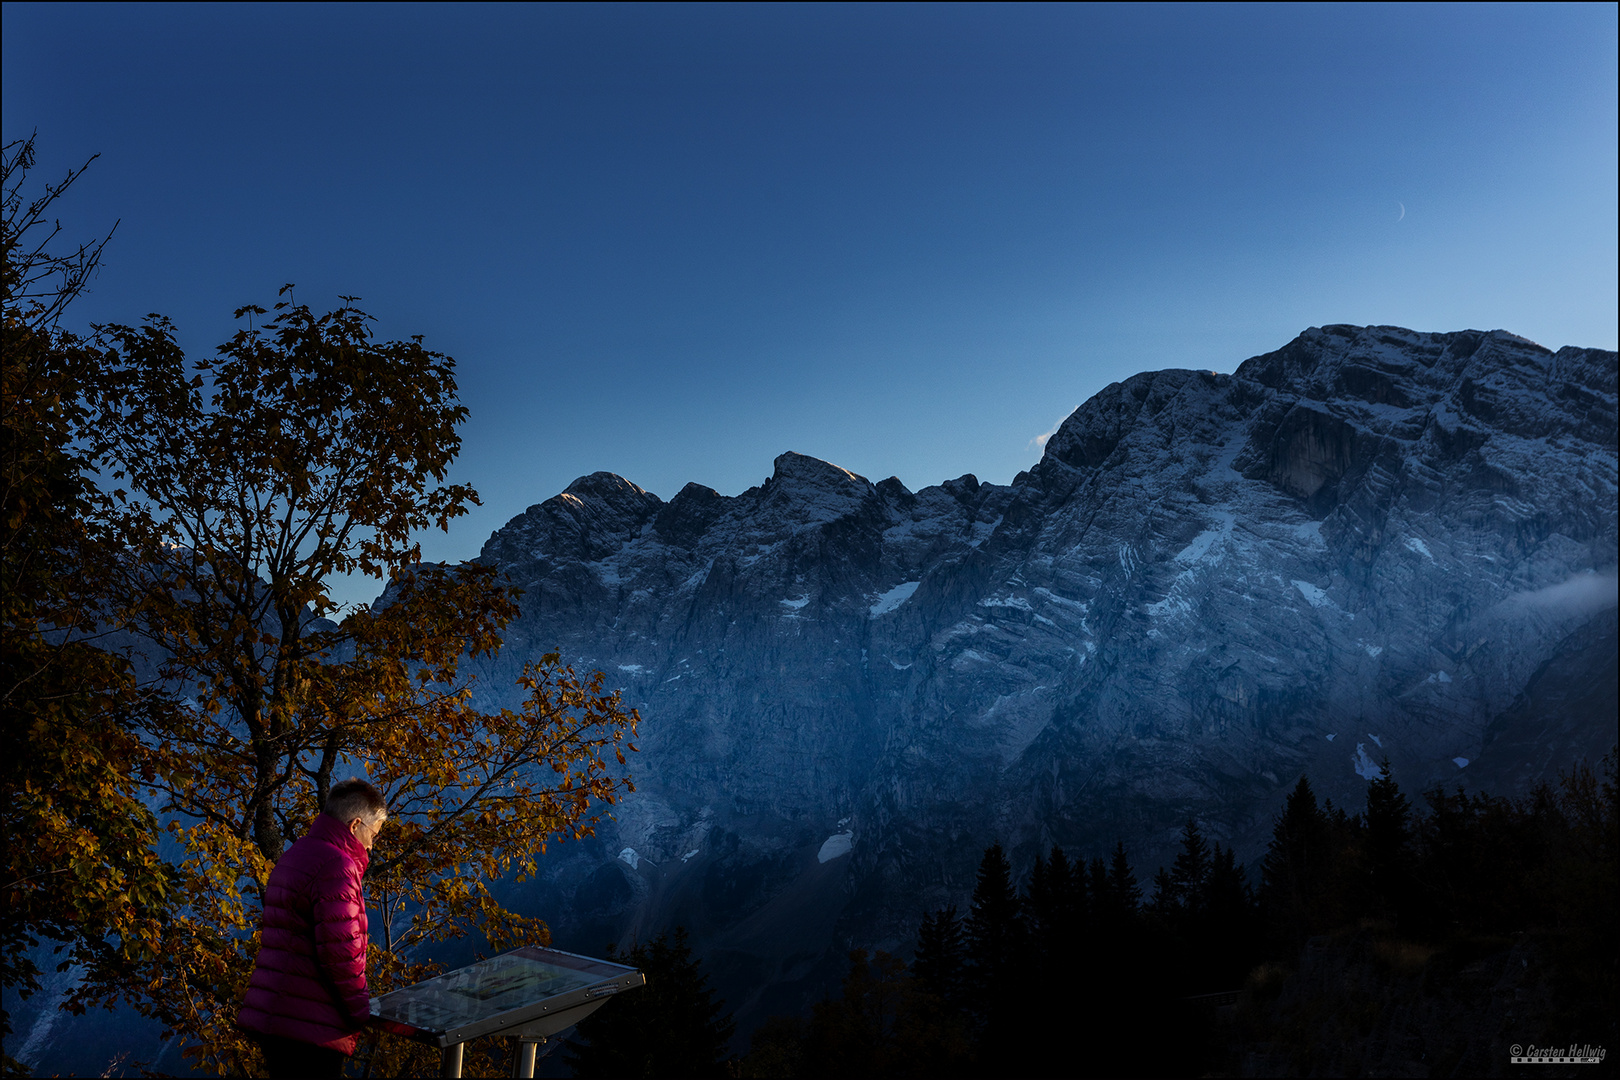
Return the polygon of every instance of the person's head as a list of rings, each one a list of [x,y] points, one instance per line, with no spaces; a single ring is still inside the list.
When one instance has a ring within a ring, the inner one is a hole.
[[[336,818],[347,826],[352,834],[369,852],[387,816],[386,802],[380,792],[366,780],[352,778],[334,785],[330,789],[323,812]]]

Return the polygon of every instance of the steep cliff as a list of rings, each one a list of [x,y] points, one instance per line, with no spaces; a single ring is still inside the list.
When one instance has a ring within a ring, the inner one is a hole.
[[[1463,782],[1512,793],[1614,743],[1617,387],[1614,352],[1545,348],[1503,331],[1426,334],[1390,327],[1326,326],[1242,364],[1233,375],[1166,369],[1111,385],[1067,418],[1036,467],[1003,487],[966,476],[915,492],[792,452],[763,484],[731,498],[691,483],[667,503],[611,473],[588,475],[498,530],[481,553],[527,590],[503,656],[484,672],[499,687],[525,658],[547,650],[615,677],[645,720],[635,795],[597,842],[562,853],[522,899],[580,948],[683,921],[715,960],[734,1005],[790,1009],[832,969],[845,943],[900,945],[924,908],[965,897],[981,847],[998,839],[1024,861],[1051,842],[1090,855],[1123,838],[1150,871],[1189,815],[1247,859],[1261,850],[1282,792],[1307,771],[1318,790],[1353,809],[1384,757],[1407,789]]]

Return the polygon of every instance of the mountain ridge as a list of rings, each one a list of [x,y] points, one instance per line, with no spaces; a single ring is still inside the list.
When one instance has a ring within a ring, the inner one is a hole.
[[[800,452],[778,455],[770,480],[731,497],[691,482],[667,501],[612,473],[590,473],[495,530],[479,556],[526,590],[499,656],[468,660],[485,705],[501,704],[522,662],[553,649],[579,668],[605,671],[644,717],[634,794],[587,840],[552,845],[534,880],[496,885],[508,906],[549,921],[559,945],[589,954],[683,924],[739,1024],[739,1043],[769,1013],[802,1013],[841,978],[854,945],[908,953],[923,912],[968,898],[983,846],[1002,842],[1019,874],[1051,843],[1088,858],[1125,841],[1141,881],[1169,859],[1188,816],[1253,866],[1285,793],[1299,776],[1352,812],[1383,757],[1411,795],[1436,782],[1516,795],[1610,749],[1620,691],[1617,669],[1617,354],[1541,346],[1504,331],[1425,334],[1393,327],[1321,326],[1224,374],[1178,368],[1142,373],[1104,388],[1058,425],[1037,464],[1001,486],[966,475],[911,491],[894,476],[876,483]],[[90,1025],[54,1012],[71,972],[13,1012],[20,1038],[37,1060],[97,1062],[138,1042],[172,1054],[153,1026],[124,1011]]]
[[[556,860],[528,899],[566,941],[593,947],[684,920],[752,1011],[792,1004],[844,944],[904,947],[924,908],[964,900],[981,847],[999,839],[1022,864],[1051,842],[1090,855],[1122,838],[1152,866],[1189,815],[1252,861],[1283,791],[1303,772],[1337,803],[1357,806],[1368,775],[1386,755],[1407,789],[1458,782],[1516,792],[1614,740],[1592,715],[1560,722],[1557,747],[1544,745],[1546,686],[1536,691],[1537,672],[1575,666],[1589,710],[1613,699],[1597,659],[1615,616],[1617,402],[1614,352],[1541,346],[1504,331],[1428,334],[1392,327],[1320,326],[1226,374],[1179,369],[1145,372],[1102,389],[1058,426],[1038,464],[1001,486],[966,475],[912,492],[893,476],[876,483],[798,452],[780,454],[767,482],[731,497],[691,483],[668,502],[613,474],[590,474],[495,532],[479,556],[528,591],[487,687],[536,650],[609,673],[644,717],[637,793],[604,828],[599,847]],[[802,911],[811,895],[832,923],[807,940],[771,911]],[[827,839],[848,833],[847,856],[818,861]]]

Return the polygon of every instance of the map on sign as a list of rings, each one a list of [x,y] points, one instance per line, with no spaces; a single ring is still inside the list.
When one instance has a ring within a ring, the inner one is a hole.
[[[372,999],[372,1015],[387,1026],[402,1025],[423,1032],[441,1033],[489,1019],[632,972],[631,968],[548,949],[528,946]]]

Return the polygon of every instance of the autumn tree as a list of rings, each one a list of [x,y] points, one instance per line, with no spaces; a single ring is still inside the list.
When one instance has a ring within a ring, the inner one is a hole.
[[[444,527],[478,501],[471,487],[446,481],[467,412],[457,401],[452,359],[411,340],[380,341],[352,297],[325,315],[293,302],[289,285],[273,308],[241,307],[242,328],[210,358],[186,358],[167,319],[98,327],[99,381],[87,391],[87,419],[129,551],[112,586],[122,626],[189,705],[136,726],[142,745],[163,750],[170,767],[147,781],[165,825],[185,853],[173,868],[182,898],[163,925],[164,954],[125,971],[104,971],[83,986],[80,1003],[123,996],[185,1038],[196,1063],[224,1072],[254,1068],[258,1050],[233,1027],[237,1006],[252,965],[260,897],[273,864],[319,811],[333,780],[363,769],[389,799],[391,823],[374,852],[367,885],[381,942],[371,962],[373,991],[424,976],[433,943],[477,932],[495,948],[547,941],[544,924],[503,909],[488,886],[507,871],[529,874],[550,839],[588,834],[597,812],[631,786],[621,767],[637,720],[596,675],[578,675],[554,654],[524,668],[520,707],[475,709],[463,660],[496,651],[517,599],[488,566],[423,564],[416,535]],[[341,612],[328,592],[332,577],[356,572],[389,584],[378,604]],[[385,1046],[375,1069],[404,1068]]]
[[[0,982],[8,993],[27,997],[40,986],[36,947],[51,942],[61,965],[112,967],[152,954],[170,878],[154,851],[156,821],[141,799],[141,783],[163,771],[163,757],[140,744],[137,722],[153,723],[174,705],[157,687],[139,687],[127,659],[103,646],[107,588],[122,551],[116,517],[92,480],[90,460],[78,439],[86,420],[86,394],[101,375],[94,349],[59,325],[60,317],[95,273],[108,237],[62,250],[54,206],[89,163],[29,193],[35,139],[7,143],[3,155],[3,383],[0,387],[0,425],[5,431],[0,474],[0,603],[4,637],[0,663],[0,818],[6,850],[0,919]],[[8,1015],[0,1009],[0,1034],[10,1035]]]

